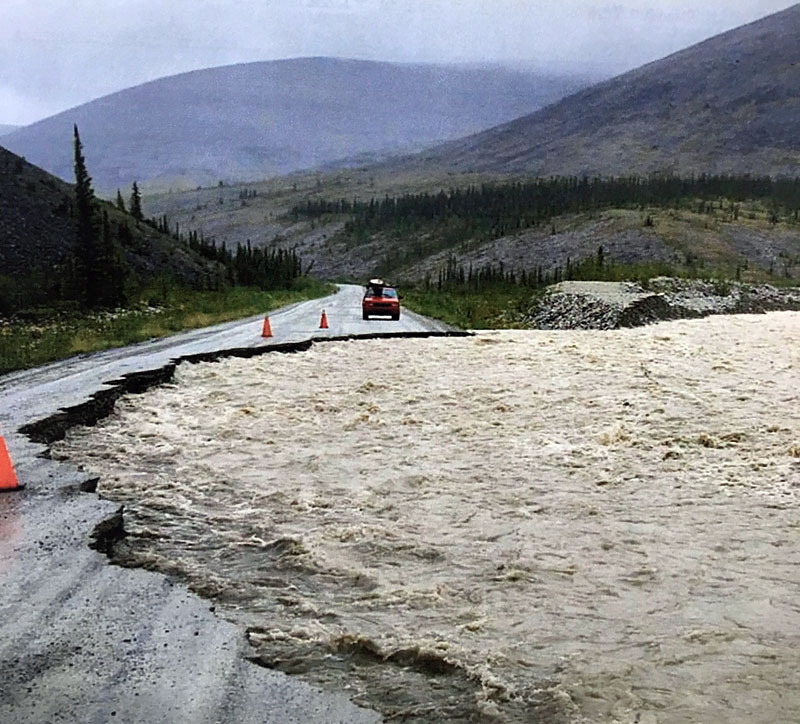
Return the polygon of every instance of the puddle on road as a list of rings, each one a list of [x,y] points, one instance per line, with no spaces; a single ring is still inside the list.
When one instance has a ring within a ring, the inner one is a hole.
[[[114,414],[95,428],[75,430],[53,449],[101,475],[101,494],[125,503],[129,537],[117,550],[124,562],[176,574],[195,590],[220,602],[224,615],[249,627],[251,644],[262,663],[339,691],[395,720],[414,722],[768,722],[796,720],[800,709],[800,606],[798,602],[800,457],[800,313],[777,313],[761,316],[719,317],[610,332],[494,332],[471,338],[348,342],[315,346],[306,353],[180,366],[174,383],[120,401]]]

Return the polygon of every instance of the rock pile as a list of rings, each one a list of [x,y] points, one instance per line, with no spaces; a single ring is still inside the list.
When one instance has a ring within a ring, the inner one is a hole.
[[[638,326],[665,320],[699,317],[715,314],[756,313],[780,310],[800,310],[800,288],[779,288],[769,285],[753,285],[724,281],[689,280],[661,277],[649,281],[643,285],[630,282],[563,282],[550,288],[541,299],[517,320],[525,327],[543,329],[609,329]]]

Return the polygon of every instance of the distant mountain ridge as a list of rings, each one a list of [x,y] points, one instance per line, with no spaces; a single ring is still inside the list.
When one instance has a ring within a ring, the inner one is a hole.
[[[398,64],[326,58],[305,58],[218,67],[167,77],[109,95],[5,135],[5,146],[64,179],[72,174],[70,137],[73,122],[80,127],[88,166],[98,189],[107,193],[137,180],[145,187],[191,187],[225,181],[249,181],[328,164],[342,158],[412,150],[477,131],[543,106],[586,84],[575,79],[537,75],[504,69]]]
[[[7,134],[20,128],[20,126],[14,125],[4,124],[0,124],[0,136]]]
[[[467,171],[540,175],[622,175],[627,174],[724,172],[800,176],[800,4],[788,9],[720,35],[635,70],[580,91],[530,115],[403,160],[400,166]]]

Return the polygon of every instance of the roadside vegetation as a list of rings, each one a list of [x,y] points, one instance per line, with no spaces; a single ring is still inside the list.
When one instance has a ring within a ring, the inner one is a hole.
[[[532,302],[541,292],[512,284],[499,283],[477,290],[459,286],[454,286],[441,290],[422,287],[416,287],[403,291],[403,304],[417,313],[440,320],[458,329],[485,329],[512,328],[517,325],[508,322],[509,312],[517,311],[521,312],[530,307]]]
[[[173,334],[185,330],[202,327],[267,312],[295,302],[329,294],[334,286],[308,278],[302,278],[290,289],[264,291],[256,288],[239,286],[217,291],[201,291],[170,285],[156,285],[145,290],[144,301],[126,308],[96,310],[92,312],[64,311],[57,312],[51,309],[32,310],[11,320],[0,321],[0,374],[35,366],[74,355],[118,347]],[[254,327],[254,335],[260,330]]]
[[[96,200],[84,158],[77,126],[74,130],[75,196],[64,200],[64,213],[75,222],[75,239],[68,240],[62,261],[32,268],[27,274],[0,274],[0,374],[87,352],[122,346],[195,328],[266,312],[290,303],[331,293],[333,286],[307,277],[298,254],[291,250],[253,248],[249,243],[230,249],[193,232],[170,231],[167,219],[144,219],[140,192],[135,181],[128,205],[118,191],[115,205]],[[153,246],[143,244],[141,229],[148,229]]]

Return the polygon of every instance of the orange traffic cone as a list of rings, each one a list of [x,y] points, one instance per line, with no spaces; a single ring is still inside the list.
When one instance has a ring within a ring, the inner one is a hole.
[[[270,321],[267,314],[264,319],[261,336],[265,338],[273,336]]]
[[[328,323],[326,313],[324,309],[322,312],[319,329],[328,329]]]
[[[23,486],[19,483],[5,443],[4,438],[0,435],[0,492],[20,490]]]

